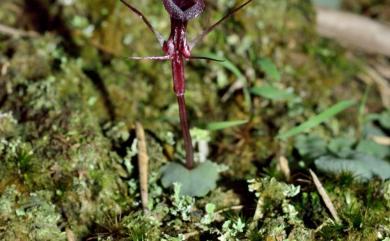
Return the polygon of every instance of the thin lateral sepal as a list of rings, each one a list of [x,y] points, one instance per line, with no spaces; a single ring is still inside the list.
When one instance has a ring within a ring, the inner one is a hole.
[[[127,57],[127,59],[134,60],[162,60],[160,61],[169,60],[171,59],[171,57],[167,55],[165,56],[149,56],[141,57],[135,56],[131,57]]]
[[[153,33],[157,39],[161,47],[162,47],[165,41],[165,40],[161,33],[154,29],[154,28],[149,21],[140,10],[139,10],[124,0],[120,0],[124,5],[128,7],[131,11],[140,17],[147,26]]]
[[[235,8],[219,20],[215,23],[209,27],[193,39],[189,44],[189,49],[192,50],[199,42],[203,40],[206,35],[208,34],[216,27],[222,22],[244,7],[251,2],[252,2],[252,0],[248,0],[248,1],[239,6]]]
[[[192,56],[188,58],[190,59],[188,60],[206,60],[218,62],[224,62],[225,60],[218,59],[202,56]]]

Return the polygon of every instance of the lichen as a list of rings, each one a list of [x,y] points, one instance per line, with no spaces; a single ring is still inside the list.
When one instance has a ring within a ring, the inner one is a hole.
[[[0,225],[4,231],[0,235],[1,240],[23,240],[62,241],[66,240],[65,232],[61,231],[60,224],[61,220],[61,216],[55,205],[51,203],[52,195],[49,191],[41,191],[30,193],[27,197],[17,191],[15,186],[9,186],[3,193],[0,198]]]
[[[282,142],[274,136],[280,131],[288,129],[339,99],[352,97],[360,100],[365,90],[361,83],[353,80],[366,60],[330,41],[320,38],[315,34],[315,11],[309,0],[257,0],[236,14],[208,36],[194,55],[213,54],[226,61],[221,63],[192,60],[186,63],[187,104],[201,160],[207,159],[228,167],[217,183],[217,188],[204,197],[196,199],[179,195],[178,187],[171,189],[162,188],[160,168],[171,161],[181,161],[183,152],[176,100],[172,89],[170,64],[162,62],[131,62],[125,57],[157,55],[161,53],[160,46],[140,20],[118,1],[91,0],[33,1],[44,13],[25,10],[23,1],[3,0],[0,4],[0,22],[16,29],[32,30],[36,34],[23,37],[0,35],[0,240],[68,240],[67,235],[74,234],[76,240],[342,240],[386,240],[390,235],[390,205],[389,182],[373,178],[362,184],[349,174],[318,173],[320,178],[339,214],[342,223],[335,224],[307,175],[307,167],[313,167],[314,158],[326,152],[341,155],[356,147],[366,137],[387,133],[387,111],[363,127],[352,111],[318,127],[308,136],[302,136],[293,141]],[[141,211],[136,143],[134,128],[136,120],[146,128],[147,153],[149,157],[149,212]],[[209,1],[205,13],[189,25],[189,39],[219,18],[239,1],[221,0],[215,2]],[[147,0],[135,3],[165,37],[169,30],[169,20],[161,4]],[[246,96],[247,89],[263,84],[276,85],[295,94],[291,101],[272,101],[256,96]],[[202,130],[210,121],[249,120],[245,125],[218,131]],[[275,159],[284,154],[289,161],[292,174],[291,183],[281,182]],[[368,108],[380,109],[376,94],[370,91]],[[278,78],[264,70],[264,59],[275,65],[273,71],[278,71]],[[347,147],[340,145],[343,136],[355,141]],[[388,159],[388,152],[382,147],[382,158]]]

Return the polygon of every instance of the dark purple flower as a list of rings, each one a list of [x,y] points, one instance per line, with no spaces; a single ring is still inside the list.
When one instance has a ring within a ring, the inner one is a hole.
[[[165,8],[171,17],[172,18],[184,21],[187,21],[196,17],[200,15],[203,11],[205,7],[204,1],[202,0],[162,0]]]

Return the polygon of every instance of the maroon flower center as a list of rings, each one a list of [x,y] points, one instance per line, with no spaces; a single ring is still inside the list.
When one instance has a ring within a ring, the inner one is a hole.
[[[205,5],[203,0],[162,0],[165,8],[172,18],[184,21],[187,21],[198,16],[199,15],[203,12]]]
[[[193,0],[173,0],[174,3],[183,11],[187,10],[188,9],[197,3]]]

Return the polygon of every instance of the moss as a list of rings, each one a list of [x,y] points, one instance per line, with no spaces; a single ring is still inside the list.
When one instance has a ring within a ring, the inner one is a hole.
[[[66,240],[63,230],[71,230],[78,240],[183,240],[184,235],[190,240],[360,240],[373,240],[389,236],[389,183],[371,179],[365,184],[357,182],[351,175],[328,176],[322,172],[321,178],[342,220],[341,224],[333,224],[320,196],[314,188],[304,182],[309,155],[305,159],[305,168],[298,166],[302,158],[290,142],[282,143],[274,137],[281,130],[288,129],[339,99],[354,97],[358,100],[364,92],[359,84],[350,84],[365,62],[331,41],[316,36],[314,10],[309,0],[255,1],[218,28],[194,52],[197,56],[209,51],[229,60],[236,72],[217,63],[191,61],[186,64],[187,84],[187,101],[192,126],[200,127],[211,121],[250,119],[247,125],[211,133],[209,143],[210,155],[206,157],[229,167],[216,189],[206,197],[193,200],[176,199],[172,190],[163,189],[160,182],[160,167],[169,161],[180,159],[183,153],[176,100],[172,90],[170,67],[168,63],[152,62],[131,62],[122,57],[157,55],[162,53],[154,37],[136,16],[117,1],[57,1],[50,4],[44,0],[36,0],[49,8],[48,17],[57,21],[50,33],[43,34],[48,26],[31,26],[42,34],[32,38],[9,38],[1,35],[0,55],[0,240]],[[145,126],[149,160],[149,214],[141,212],[134,132],[134,121],[140,121]],[[292,102],[275,102],[252,96],[248,107],[242,89],[266,84],[292,89],[296,97]],[[215,2],[209,1],[204,15],[189,24],[190,38],[224,14],[236,1],[224,0]],[[352,111],[331,122],[319,127],[313,132],[326,139],[333,138],[358,126]],[[167,36],[169,29],[169,20],[162,6],[151,1],[142,1],[138,6],[158,29]],[[23,24],[18,22],[23,6],[8,0],[0,2],[0,22],[19,29]],[[294,186],[278,181],[274,159],[281,155],[288,156],[292,170]],[[270,80],[258,62],[265,57],[275,63],[281,75],[280,81]],[[246,180],[255,178],[251,186],[254,192],[249,192]],[[215,210],[207,212],[209,206],[214,204]],[[298,183],[302,189],[296,194]]]
[[[2,240],[24,240],[61,241],[66,240],[65,232],[61,231],[60,225],[61,217],[60,213],[56,210],[56,206],[51,201],[52,197],[50,191],[38,191],[25,196],[18,192],[15,188],[15,186],[9,186],[3,193],[0,198],[0,225],[5,229],[0,235]]]

